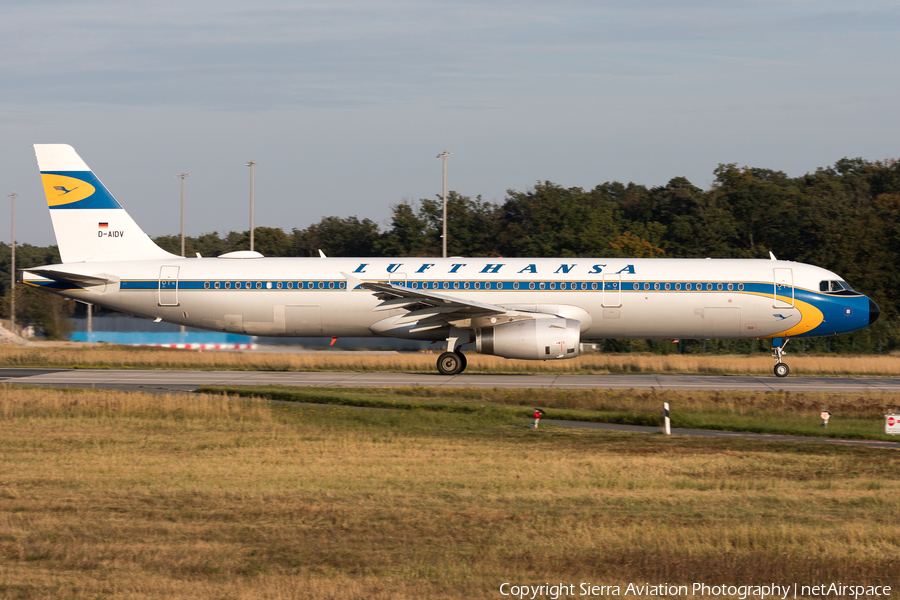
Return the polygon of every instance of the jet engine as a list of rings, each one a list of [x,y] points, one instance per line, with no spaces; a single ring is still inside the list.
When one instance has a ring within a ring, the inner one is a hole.
[[[573,358],[578,356],[581,326],[578,320],[559,317],[551,317],[513,321],[482,328],[476,331],[476,352],[508,358],[534,360],[549,360]]]

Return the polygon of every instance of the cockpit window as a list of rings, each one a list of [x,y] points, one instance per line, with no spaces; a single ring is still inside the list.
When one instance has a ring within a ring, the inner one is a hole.
[[[852,291],[852,288],[845,281],[839,280],[833,280],[829,281],[820,281],[820,291],[825,292],[829,292]]]

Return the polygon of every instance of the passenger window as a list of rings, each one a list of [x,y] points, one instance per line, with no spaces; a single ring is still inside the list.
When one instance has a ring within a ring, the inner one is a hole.
[[[216,289],[220,289],[220,282],[215,282],[214,284],[214,288]]]
[[[689,291],[692,290],[692,285],[691,283],[687,283],[685,286],[685,289]]]
[[[210,287],[210,283],[209,282],[205,282],[204,284],[204,288],[207,289],[211,288]]]
[[[517,282],[516,281],[513,285],[513,289],[518,290],[519,288],[519,283]]]
[[[671,289],[671,287],[670,283],[666,282],[664,286],[667,291]]]
[[[723,285],[722,283],[718,283],[716,287],[716,288],[718,291],[722,291],[723,289]]]
[[[728,286],[727,287],[728,291],[733,291],[733,285],[734,284],[730,283],[726,285]]]
[[[278,289],[282,289],[283,288],[283,284],[280,280],[279,282],[277,282],[276,286]]]
[[[675,290],[679,290],[681,289],[681,285],[680,283],[676,283],[675,286]]]

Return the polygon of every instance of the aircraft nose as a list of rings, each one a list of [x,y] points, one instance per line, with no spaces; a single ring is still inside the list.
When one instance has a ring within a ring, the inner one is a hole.
[[[879,318],[880,314],[880,310],[877,304],[869,298],[869,325],[871,325]]]

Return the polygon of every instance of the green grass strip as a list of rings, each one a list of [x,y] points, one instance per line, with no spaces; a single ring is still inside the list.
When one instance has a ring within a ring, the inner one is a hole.
[[[463,396],[434,398],[410,396],[417,388],[389,389],[292,387],[288,386],[201,386],[196,392],[262,398],[273,400],[383,409],[432,411],[461,414],[475,414],[497,418],[524,418],[532,415],[531,407],[521,404],[502,404]],[[848,416],[835,419],[828,428],[822,428],[820,420],[788,411],[782,412],[773,410],[753,411],[747,414],[737,414],[730,408],[720,409],[674,409],[672,415],[672,426],[678,428],[699,429],[813,437],[887,441],[899,441],[896,436],[883,434],[883,421],[878,417]],[[659,412],[635,410],[629,407],[606,407],[600,410],[552,408],[544,407],[547,419],[659,427],[662,423],[662,416]],[[535,405],[542,405],[539,398],[534,398]]]

